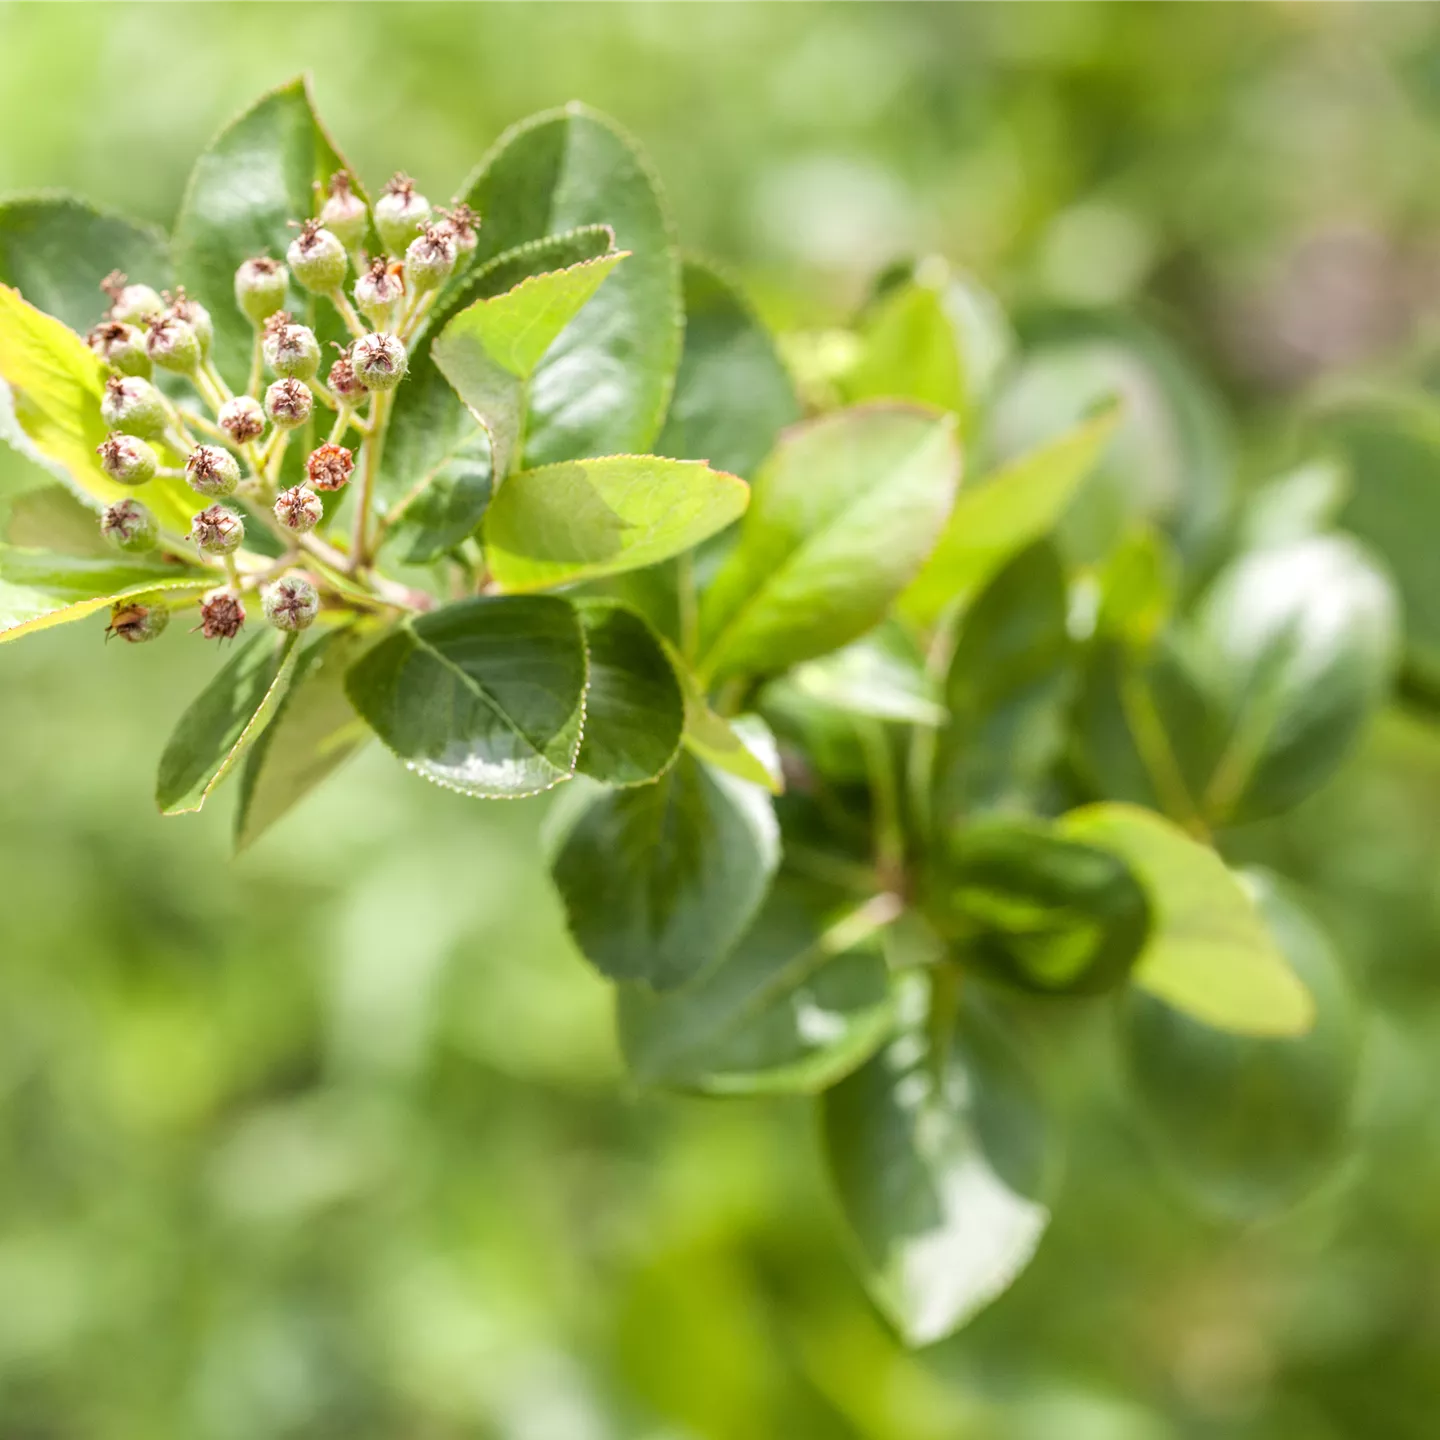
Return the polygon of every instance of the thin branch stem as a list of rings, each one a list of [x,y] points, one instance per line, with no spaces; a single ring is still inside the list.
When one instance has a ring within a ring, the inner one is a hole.
[[[369,555],[371,508],[388,422],[394,392],[383,391],[375,393],[372,402],[372,432],[362,447],[361,477],[357,500],[354,535],[349,567],[352,574],[368,563]]]
[[[368,333],[368,329],[341,288],[337,287],[326,296],[336,308],[350,333],[357,338]]]

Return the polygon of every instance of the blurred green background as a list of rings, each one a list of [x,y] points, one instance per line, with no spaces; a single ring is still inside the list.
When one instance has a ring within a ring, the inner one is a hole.
[[[1340,778],[1285,822],[1251,829],[1235,848],[1307,885],[1373,1007],[1352,1157],[1299,1211],[1245,1230],[1205,1219],[1153,1168],[1121,1111],[1095,1016],[1052,1037],[1074,1140],[1067,1188],[1037,1262],[1009,1295],[957,1339],[910,1357],[888,1337],[847,1266],[805,1104],[683,1101],[632,1094],[613,1055],[607,993],[566,942],[536,854],[540,804],[477,806],[424,786],[371,750],[239,862],[228,859],[228,807],[162,823],[150,799],[154,764],[179,702],[212,668],[197,637],[139,649],[100,646],[98,621],[6,648],[0,658],[0,1429],[3,1440],[451,1440],[1202,1440],[1384,1440],[1440,1434],[1440,869],[1440,742],[1412,717],[1388,716]],[[1430,6],[1285,5],[0,5],[0,193],[57,187],[168,225],[195,152],[259,90],[307,67],[340,145],[372,184],[402,166],[436,199],[448,196],[503,127],[536,109],[580,97],[620,118],[657,162],[684,242],[736,267],[777,322],[823,323],[844,314],[883,263],[933,248],[970,267],[1008,303],[1137,307],[1189,347],[1238,408],[1245,470],[1263,469],[1298,394],[1336,371],[1383,370],[1424,343],[1440,290],[1440,12]],[[38,478],[9,453],[0,457],[0,496]]]

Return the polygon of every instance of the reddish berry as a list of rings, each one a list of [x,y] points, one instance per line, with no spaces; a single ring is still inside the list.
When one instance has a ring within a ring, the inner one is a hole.
[[[206,639],[231,640],[238,634],[246,620],[246,611],[239,597],[227,589],[220,589],[207,593],[199,602],[201,624],[197,627]]]

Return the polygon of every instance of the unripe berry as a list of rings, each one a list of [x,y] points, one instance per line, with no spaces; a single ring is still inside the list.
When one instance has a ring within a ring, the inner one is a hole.
[[[263,434],[266,424],[264,411],[259,402],[250,396],[243,395],[226,402],[218,413],[217,422],[234,443],[242,446],[258,438]]]
[[[283,263],[266,256],[261,256],[245,260],[237,270],[234,283],[235,298],[239,309],[257,326],[284,306],[288,287],[288,273]]]
[[[266,391],[264,405],[266,415],[279,430],[292,430],[301,427],[309,420],[313,407],[313,394],[303,382],[293,379],[283,379],[272,383]]]
[[[315,293],[328,294],[339,288],[345,279],[348,263],[345,248],[338,238],[317,220],[308,220],[300,227],[300,234],[287,249],[287,263],[297,282],[306,289]]]
[[[101,520],[101,534],[108,543],[124,553],[140,553],[153,549],[157,542],[159,529],[157,519],[150,510],[138,500],[125,498],[112,503],[103,513]]]
[[[368,392],[355,373],[348,348],[343,349],[331,368],[327,380],[328,388],[338,397],[353,404],[366,396]]]
[[[158,468],[157,456],[143,440],[115,431],[97,449],[102,468],[108,476],[119,484],[139,487],[153,478]]]
[[[351,364],[360,383],[369,391],[389,391],[397,387],[405,375],[408,365],[408,358],[404,344],[394,335],[378,332],[359,337],[352,345],[350,353]]]
[[[244,537],[244,523],[241,515],[231,508],[217,504],[200,511],[192,518],[191,539],[203,553],[218,555],[230,554],[240,546]]]
[[[262,589],[262,602],[267,622],[281,631],[297,632],[305,630],[314,622],[319,610],[319,596],[314,584],[301,576],[291,574]]]
[[[144,333],[135,326],[117,321],[105,321],[91,329],[87,337],[90,348],[107,364],[122,374],[148,378],[153,370],[147,351]]]
[[[240,467],[229,451],[217,446],[201,445],[191,452],[185,466],[186,479],[194,490],[208,497],[218,498],[232,495],[238,487],[241,476]]]
[[[337,444],[327,443],[314,450],[306,459],[307,478],[311,486],[320,491],[335,491],[341,489],[348,481],[355,466],[351,450]]]
[[[280,493],[274,504],[274,514],[285,528],[299,534],[309,533],[320,523],[324,513],[323,504],[319,496],[303,485],[298,485]]]
[[[164,435],[168,422],[167,410],[161,393],[147,380],[134,376],[112,376],[107,380],[100,407],[103,420],[109,429],[149,440]]]
[[[169,292],[165,292],[165,298],[171,303],[166,313],[190,325],[195,332],[199,344],[202,357],[208,356],[213,342],[214,330],[212,318],[205,306],[187,296],[184,287],[177,287],[172,298]]]
[[[454,240],[458,254],[464,256],[473,252],[478,244],[479,215],[466,203],[459,202],[450,209],[437,212],[442,216],[441,228],[447,230]]]
[[[101,283],[101,288],[112,302],[106,318],[120,323],[139,326],[163,312],[165,305],[160,295],[151,287],[141,284],[128,284],[125,274],[117,270],[111,272]]]
[[[193,374],[199,367],[202,357],[200,341],[195,330],[189,323],[169,311],[152,320],[147,335],[147,351],[153,363],[163,369],[182,374]]]
[[[309,381],[318,372],[321,355],[319,344],[312,330],[307,326],[289,323],[287,312],[281,311],[267,320],[262,348],[265,361],[277,376]]]
[[[218,589],[203,596],[199,602],[201,621],[200,629],[204,638],[217,640],[232,639],[238,634],[246,619],[246,611],[239,597],[227,589]]]
[[[406,252],[405,265],[406,276],[416,291],[423,291],[439,288],[454,271],[457,259],[457,248],[453,235],[443,226],[427,226],[421,234],[411,242]]]
[[[319,213],[320,223],[333,234],[347,250],[353,249],[363,241],[367,227],[367,209],[365,203],[353,192],[351,179],[347,172],[339,171],[332,176],[327,197]]]
[[[383,193],[374,205],[374,217],[377,230],[387,251],[396,254],[402,254],[409,242],[419,234],[431,217],[429,202],[415,190],[415,182],[402,172],[398,172],[386,185]]]
[[[169,610],[162,604],[142,604],[127,600],[118,602],[112,606],[109,623],[106,629],[106,639],[115,634],[128,643],[145,643],[158,637],[169,624]]]
[[[385,257],[377,257],[366,272],[359,276],[353,289],[356,306],[371,324],[382,329],[392,323],[396,307],[405,294],[402,266],[390,263]]]

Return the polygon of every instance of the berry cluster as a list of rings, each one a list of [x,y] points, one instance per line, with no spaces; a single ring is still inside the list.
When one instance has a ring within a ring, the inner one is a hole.
[[[157,549],[223,572],[225,583],[200,600],[200,629],[207,638],[234,638],[246,621],[245,593],[258,591],[267,622],[284,631],[302,631],[314,621],[323,601],[343,607],[358,583],[383,596],[388,583],[374,574],[370,513],[373,482],[395,391],[407,374],[410,351],[445,283],[476,245],[478,218],[466,204],[434,211],[407,175],[397,174],[370,208],[343,171],[332,178],[315,216],[291,223],[297,232],[282,260],[264,254],[243,261],[234,278],[234,303],[254,328],[253,360],[247,392],[234,395],[210,357],[215,331],[210,312],[182,289],[162,293],[114,271],[101,284],[111,304],[87,342],[110,369],[100,409],[109,434],[98,448],[101,467],[114,482],[135,489],[158,477],[182,477],[203,500],[186,537],[167,533],[138,498],[119,499],[101,516],[101,535],[126,554]],[[287,307],[296,291],[334,305],[351,337],[320,379],[324,353],[314,329]],[[352,539],[322,539],[326,516],[322,494],[344,490],[357,468],[355,452],[344,443],[352,430],[360,435],[360,476]],[[162,601],[116,605],[108,632],[135,643],[159,636],[170,618]],[[332,415],[328,437],[306,451],[303,482],[282,488],[279,476],[291,440],[308,436],[322,410]],[[285,544],[278,561],[245,550],[246,523],[265,525]],[[196,396],[177,400],[155,383],[157,369],[189,381]],[[387,254],[365,253],[372,226]]]

